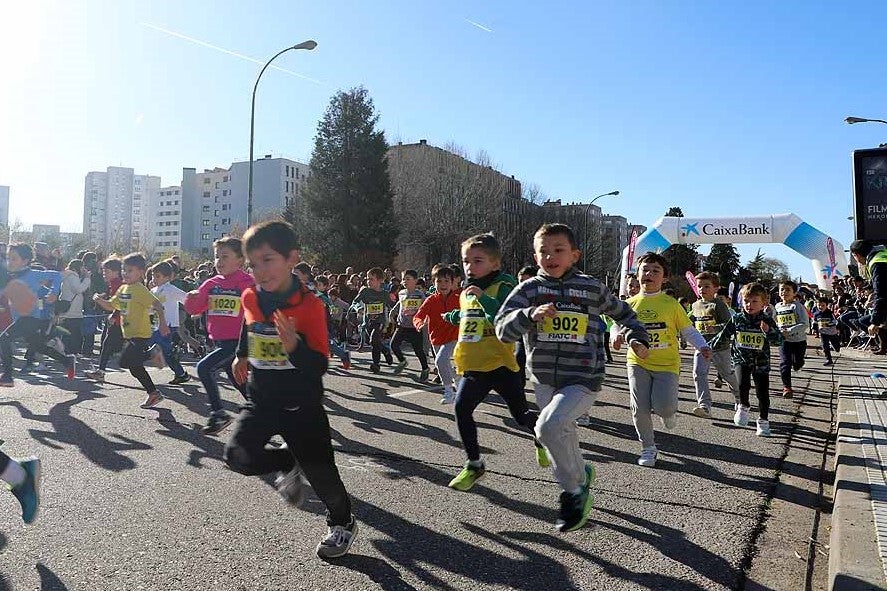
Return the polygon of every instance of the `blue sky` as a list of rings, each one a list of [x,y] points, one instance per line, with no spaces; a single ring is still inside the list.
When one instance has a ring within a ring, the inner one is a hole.
[[[0,34],[0,182],[12,186],[11,216],[25,223],[55,223],[79,231],[85,172],[119,164],[162,177],[164,185],[179,183],[183,166],[208,168],[247,158],[250,93],[259,65],[182,37],[264,61],[283,47],[313,37],[320,45],[312,52],[290,52],[274,63],[291,72],[270,70],[262,80],[257,107],[256,151],[308,161],[317,122],[335,91],[363,84],[373,97],[390,141],[456,143],[472,154],[484,149],[502,171],[540,186],[549,197],[578,202],[617,188],[623,195],[598,201],[604,210],[648,226],[674,204],[690,216],[734,216],[792,212],[847,245],[851,237],[851,150],[887,142],[887,125],[842,123],[846,115],[887,119],[881,23],[887,20],[887,3],[806,1],[612,1],[566,3],[464,2],[186,2],[50,2],[5,9]],[[765,252],[789,262],[793,272],[812,280],[810,263],[782,245],[762,245]],[[741,250],[747,259],[757,248],[748,246]]]

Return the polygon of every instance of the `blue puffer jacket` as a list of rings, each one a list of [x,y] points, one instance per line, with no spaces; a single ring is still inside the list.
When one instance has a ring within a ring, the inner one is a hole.
[[[8,274],[11,281],[16,280],[24,283],[35,296],[35,303],[28,314],[20,314],[14,305],[10,307],[14,321],[22,316],[27,316],[37,318],[47,318],[49,313],[47,304],[44,300],[46,296],[52,294],[57,297],[60,293],[61,275],[58,271],[36,270],[29,267]]]

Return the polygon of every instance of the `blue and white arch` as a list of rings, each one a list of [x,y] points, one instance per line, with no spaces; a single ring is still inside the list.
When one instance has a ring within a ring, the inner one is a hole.
[[[647,252],[662,252],[673,244],[766,243],[782,243],[810,259],[818,287],[830,290],[832,278],[849,272],[843,244],[800,219],[797,215],[788,213],[765,216],[730,218],[661,217],[637,239],[632,262],[628,260],[630,246],[625,248],[622,255],[622,268],[635,273],[637,259]],[[620,284],[620,293],[627,293],[626,273],[622,273]]]

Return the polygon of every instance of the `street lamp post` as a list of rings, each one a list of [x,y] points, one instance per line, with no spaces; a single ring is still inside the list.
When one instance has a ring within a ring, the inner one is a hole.
[[[247,215],[247,226],[251,225],[252,221],[253,197],[253,175],[254,153],[254,131],[255,109],[256,93],[259,82],[264,72],[273,61],[282,54],[291,50],[313,50],[317,45],[316,41],[312,40],[308,40],[301,43],[284,49],[276,54],[266,62],[257,77],[252,94],[251,111],[250,134],[249,159],[248,192]]]
[[[879,119],[862,118],[858,117],[849,116],[844,119],[845,123],[849,124],[864,123],[872,122],[877,123],[887,124],[887,120]],[[879,148],[887,147],[887,143],[880,143]]]
[[[586,207],[584,215],[584,239],[583,243],[585,250],[583,254],[583,269],[585,273],[589,273],[588,266],[588,241],[589,237],[588,226],[589,224],[588,217],[592,207],[596,201],[602,197],[609,196],[618,196],[621,192],[618,190],[613,191],[596,196],[591,201]]]

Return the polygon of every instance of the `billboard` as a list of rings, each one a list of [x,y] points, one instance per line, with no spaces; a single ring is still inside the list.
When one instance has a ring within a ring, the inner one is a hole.
[[[879,241],[887,240],[887,148],[857,150],[853,152],[853,169],[855,209],[854,221],[855,225],[855,238]]]

